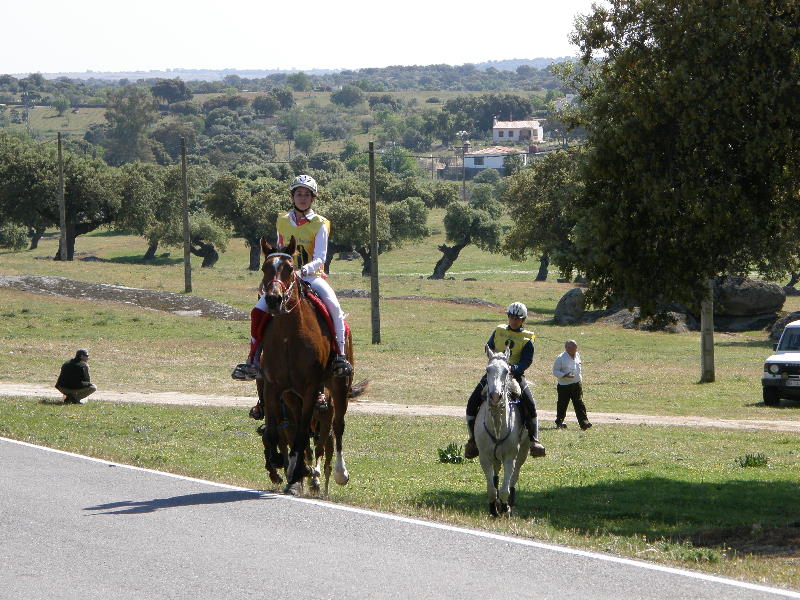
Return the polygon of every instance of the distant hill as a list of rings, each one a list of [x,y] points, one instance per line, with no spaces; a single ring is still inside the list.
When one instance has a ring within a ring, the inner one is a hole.
[[[235,75],[244,79],[258,79],[277,74],[288,75],[302,70],[298,69],[284,70],[280,69],[242,70],[232,68],[228,69],[195,69],[174,68],[174,69],[138,71],[96,71],[74,72],[41,73],[47,79],[56,79],[60,77],[65,77],[75,80],[89,80],[116,81],[123,79],[133,81],[163,78],[179,78],[185,81],[222,81],[226,76]],[[484,71],[492,67],[499,71],[515,71],[520,65],[527,65],[537,69],[543,69],[552,64],[572,60],[572,56],[553,58],[515,59],[490,61],[473,64],[477,68]],[[342,72],[342,69],[309,69],[301,71],[309,75],[326,75]],[[13,75],[17,77],[26,77],[28,73]]]
[[[557,58],[514,59],[506,60],[497,60],[478,63],[474,66],[481,70],[485,70],[492,67],[500,71],[515,71],[519,66],[526,65],[538,69],[543,69],[554,63],[566,62],[574,59],[574,57],[559,57]]]

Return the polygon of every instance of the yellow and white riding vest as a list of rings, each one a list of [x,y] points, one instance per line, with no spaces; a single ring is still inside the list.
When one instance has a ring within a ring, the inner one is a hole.
[[[310,220],[298,226],[293,223],[290,218],[291,212],[277,217],[276,228],[282,243],[287,244],[293,235],[297,243],[295,263],[299,267],[312,261],[315,253],[315,245],[317,234],[321,228],[325,228],[327,233],[330,234],[330,221],[317,214],[313,215]],[[324,275],[324,264],[316,270],[315,275]]]
[[[507,346],[511,351],[509,358],[509,364],[517,364],[521,359],[522,350],[528,341],[535,342],[535,336],[534,332],[523,329],[518,331],[510,330],[507,325],[498,325],[494,333],[494,346],[496,352],[503,352]]]

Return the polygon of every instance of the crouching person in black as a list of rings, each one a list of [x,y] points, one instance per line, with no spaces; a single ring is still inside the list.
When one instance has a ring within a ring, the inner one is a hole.
[[[509,362],[512,374],[519,384],[522,392],[520,402],[522,417],[530,439],[530,456],[535,457],[542,457],[546,454],[544,446],[538,441],[538,422],[535,402],[532,393],[524,376],[524,372],[532,363],[534,355],[534,333],[523,328],[527,313],[527,307],[519,302],[514,302],[507,309],[508,325],[498,325],[486,344],[495,352],[510,348]],[[486,384],[485,374],[470,396],[466,410],[466,420],[469,432],[469,439],[464,449],[464,457],[470,459],[477,457],[479,453],[475,440],[474,433],[475,420],[482,401],[482,391]]]
[[[86,398],[97,390],[97,387],[91,383],[88,366],[88,362],[89,356],[87,351],[83,349],[78,349],[74,358],[63,363],[55,388],[65,395],[64,402],[68,404],[86,404]]]

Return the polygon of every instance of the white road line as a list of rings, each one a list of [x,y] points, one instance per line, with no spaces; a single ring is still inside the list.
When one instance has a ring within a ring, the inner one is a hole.
[[[469,535],[524,546],[536,548],[656,571],[772,594],[783,597],[800,599],[800,592],[760,585],[712,575],[615,556],[561,546],[444,524],[323,501],[315,499],[303,498],[251,489],[119,463],[46,447],[8,438],[0,437],[0,441],[3,441],[23,446],[123,468],[207,485],[235,491],[250,492],[259,496],[297,502],[394,521]]]

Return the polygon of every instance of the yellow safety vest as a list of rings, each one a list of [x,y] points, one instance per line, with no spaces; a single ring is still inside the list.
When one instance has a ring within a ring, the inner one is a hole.
[[[498,325],[494,334],[494,346],[496,352],[503,352],[507,346],[511,351],[508,361],[513,365],[520,361],[522,351],[527,341],[534,342],[535,338],[534,332],[523,329],[519,331],[510,330],[507,325]]]
[[[317,234],[322,226],[327,229],[328,234],[330,234],[330,221],[316,213],[308,222],[298,226],[292,223],[290,219],[291,212],[277,217],[276,228],[284,243],[287,244],[293,235],[297,243],[296,257],[295,261],[298,268],[310,262],[314,258],[315,244]],[[324,264],[315,273],[320,276],[324,271]]]

